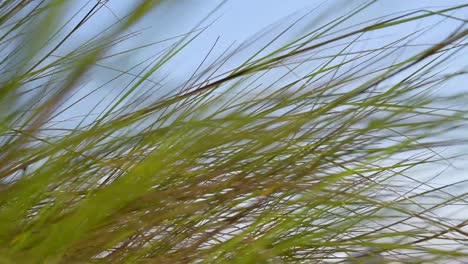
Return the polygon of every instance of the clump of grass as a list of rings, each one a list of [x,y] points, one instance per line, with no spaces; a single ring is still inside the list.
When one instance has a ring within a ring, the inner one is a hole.
[[[464,262],[468,257],[466,246],[468,220],[453,217],[443,210],[453,205],[466,209],[467,192],[457,192],[466,179],[435,186],[436,173],[428,168],[424,171],[429,177],[418,178],[415,169],[450,163],[458,154],[442,154],[441,150],[464,144],[462,134],[449,138],[446,133],[463,127],[467,117],[465,94],[456,92],[441,97],[434,90],[467,74],[462,70],[443,69],[465,50],[467,30],[464,21],[452,13],[468,5],[400,14],[345,27],[350,19],[367,8],[370,2],[279,46],[276,37],[233,68],[224,67],[245,45],[238,49],[230,48],[218,57],[210,55],[217,45],[211,46],[204,62],[178,88],[153,79],[203,31],[199,30],[165,41],[170,44],[156,54],[131,69],[122,71],[105,85],[88,90],[82,83],[109,58],[138,51],[142,46],[115,53],[114,48],[137,33],[129,29],[156,5],[158,1],[141,1],[127,17],[94,37],[71,47],[67,45],[82,28],[91,25],[106,3],[101,1],[85,4],[69,21],[60,16],[67,5],[66,1],[3,1],[0,5],[1,84],[0,163],[0,263],[316,263],[357,261],[366,249],[372,248],[370,256],[381,262],[419,263]],[[359,48],[358,43],[370,33],[398,27],[429,17],[444,17],[462,24],[443,39],[409,56],[399,52],[415,43],[423,32],[415,32],[373,49]],[[71,116],[64,114],[90,98],[94,104],[84,116]],[[110,99],[100,93],[108,84],[121,85]],[[162,87],[170,93],[155,92]],[[130,82],[117,81],[131,76]]]

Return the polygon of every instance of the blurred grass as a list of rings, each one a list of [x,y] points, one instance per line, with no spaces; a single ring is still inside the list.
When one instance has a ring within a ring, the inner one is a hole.
[[[224,65],[243,49],[230,47],[217,57],[211,54],[218,42],[208,45],[206,57],[180,87],[165,87],[169,93],[157,92],[164,83],[152,80],[203,32],[202,23],[186,34],[151,44],[172,43],[128,70],[115,69],[118,75],[90,92],[84,83],[98,67],[114,68],[102,62],[109,58],[138,52],[143,46],[113,53],[113,48],[139,33],[129,29],[157,5],[159,1],[139,1],[129,16],[87,40],[65,47],[83,27],[93,27],[94,19],[106,5],[106,1],[89,1],[69,19],[63,15],[69,3],[57,1],[4,1],[0,4],[1,100],[0,151],[0,263],[333,263],[360,262],[356,256],[370,248],[384,263],[465,263],[468,258],[467,241],[467,216],[460,219],[440,210],[452,206],[467,209],[467,192],[456,192],[466,186],[466,176],[439,186],[432,181],[439,176],[432,166],[450,167],[459,154],[441,152],[466,144],[462,133],[449,137],[447,133],[464,129],[467,117],[466,90],[455,91],[443,97],[435,92],[448,83],[466,78],[466,69],[445,69],[466,49],[467,23],[453,12],[466,9],[467,5],[428,11],[424,10],[387,16],[379,21],[371,20],[352,26],[348,21],[377,1],[370,1],[278,47],[271,48],[286,31],[277,35],[237,66],[226,71]],[[412,54],[405,55],[404,48],[416,46],[421,34],[430,32],[432,27],[406,35],[401,34],[397,40],[367,49],[358,45],[370,33],[429,18],[440,17],[460,24],[447,37]],[[95,104],[84,116],[70,116],[65,113],[91,98]],[[99,93],[106,85],[120,86],[109,92],[118,95],[110,100]],[[428,177],[420,178],[414,173],[416,168],[423,168]],[[113,82],[124,76],[132,78],[129,82]],[[255,47],[255,40],[247,45]]]

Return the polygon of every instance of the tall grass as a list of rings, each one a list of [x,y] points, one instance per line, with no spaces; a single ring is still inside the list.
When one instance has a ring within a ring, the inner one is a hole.
[[[207,43],[205,60],[176,87],[160,75],[205,31],[202,25],[185,34],[148,45],[158,51],[128,70],[106,63],[117,57],[142,52],[146,45],[118,51],[121,44],[139,33],[133,26],[146,14],[159,5],[158,1],[137,1],[128,16],[88,39],[76,36],[94,23],[109,1],[88,1],[69,18],[70,2],[61,0],[2,1],[0,5],[0,109],[0,179],[0,263],[364,263],[363,252],[383,263],[467,263],[468,220],[466,213],[460,217],[447,209],[467,210],[466,175],[434,181],[449,176],[435,169],[450,167],[460,153],[451,150],[466,143],[462,134],[467,118],[466,93],[455,90],[448,93],[436,93],[450,83],[462,84],[467,69],[454,65],[456,58],[466,52],[466,21],[456,15],[467,10],[468,5],[405,12],[351,25],[350,21],[376,1],[368,2],[323,24],[312,26],[295,38],[279,42],[293,27],[275,35],[264,46],[256,39],[214,55],[218,44]],[[430,17],[458,23],[440,42],[420,46],[418,40],[434,28],[428,27],[370,49],[361,44],[373,33],[397,29]],[[104,67],[118,73],[99,86],[92,73]],[[406,52],[408,47],[418,47],[417,52]]]

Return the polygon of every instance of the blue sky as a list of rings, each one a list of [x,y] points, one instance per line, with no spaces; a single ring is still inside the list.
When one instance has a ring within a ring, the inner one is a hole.
[[[312,11],[304,21],[292,32],[297,33],[315,27],[349,11],[368,1],[334,0],[327,1],[317,0],[232,0],[225,3],[205,24],[215,21],[183,54],[179,60],[175,60],[174,66],[169,73],[175,80],[183,77],[195,67],[215,40],[219,38],[217,47],[220,52],[230,44],[235,41],[239,43],[250,38],[264,28],[281,20],[277,30],[273,30],[273,35],[305,13]],[[182,0],[180,1],[166,1],[145,17],[134,29],[146,28],[142,35],[136,38],[131,44],[147,43],[152,40],[162,39],[187,32],[199,21],[223,1],[217,0]],[[413,23],[400,27],[369,34],[369,38],[376,38],[363,44],[367,47],[380,46],[383,42],[398,38],[404,34],[408,34],[437,22],[442,22],[433,28],[417,41],[422,44],[436,43],[445,37],[462,23],[437,16],[420,22]],[[409,10],[424,9],[436,10],[459,4],[467,4],[466,0],[381,0],[351,20],[345,26],[390,14]],[[463,179],[467,174],[467,167],[462,160],[454,163],[460,170],[447,170],[443,176],[439,178],[442,183]],[[123,17],[128,10],[130,1],[111,1],[107,4],[114,14],[109,11],[106,16],[110,21],[115,20],[115,16]],[[455,68],[466,67],[468,59],[467,54],[460,54],[457,60],[454,60],[451,66]],[[453,83],[443,89],[457,91],[461,89],[468,91],[468,87],[462,86],[458,83]],[[468,12],[458,12],[450,14],[462,19],[468,19]],[[148,55],[143,53],[127,59],[129,63],[132,59],[143,58]],[[424,177],[428,170],[422,170],[420,174]]]
[[[295,19],[308,12],[312,11],[297,28],[306,30],[322,24],[369,1],[330,0],[293,0],[289,1],[273,0],[229,0],[202,25],[213,23],[189,48],[184,55],[184,63],[180,63],[177,67],[182,77],[186,73],[181,70],[188,70],[194,67],[203,58],[202,53],[219,37],[216,51],[221,51],[235,41],[239,43],[250,38],[263,29],[281,20],[283,22],[274,33],[278,33],[280,29],[292,23]],[[128,42],[127,46],[138,45],[186,33],[191,30],[193,26],[224,1],[218,0],[180,0],[176,1],[164,1],[144,18],[133,30],[144,29],[141,35]],[[365,11],[351,19],[348,25],[394,13],[399,12],[424,8],[436,10],[449,6],[467,3],[463,0],[419,0],[415,1],[401,0],[381,0],[372,5]],[[132,5],[138,1],[123,0],[115,1],[110,0],[107,4],[108,9],[102,11],[98,21],[103,25],[114,22],[128,13]],[[446,21],[422,38],[430,42],[435,42],[443,38],[457,25],[456,21]],[[426,24],[415,23],[398,28],[396,33],[393,28],[378,34],[386,35],[387,40],[392,35],[399,36],[405,32],[410,33],[417,29],[424,27]],[[428,25],[442,19],[442,17],[434,17],[423,22]],[[147,53],[132,54],[133,59],[148,57]],[[453,14],[467,20],[468,14],[460,12]],[[367,45],[380,45],[376,39],[373,43],[368,41]],[[179,74],[176,72],[170,73],[175,76]]]
[[[265,37],[265,42],[289,25],[296,19],[310,11],[308,16],[291,31],[291,37],[321,25],[368,1],[332,0],[327,1],[319,0],[292,0],[288,1],[272,0],[232,0],[226,2],[206,21],[201,25],[205,26],[213,22],[196,40],[175,59],[171,65],[151,77],[156,81],[168,76],[166,80],[169,84],[180,83],[198,64],[203,58],[213,43],[218,39],[217,45],[214,53],[220,53],[233,42],[240,43],[258,35],[259,31],[279,21],[269,37]],[[119,48],[123,49],[142,45],[188,32],[202,19],[219,5],[223,1],[217,0],[181,0],[177,1],[164,1],[135,26],[130,30],[134,32],[143,29],[139,35],[122,44]],[[461,24],[460,21],[452,20],[437,15],[421,22],[406,24],[402,26],[368,34],[369,40],[360,44],[367,48],[380,46],[384,43],[397,39],[403,35],[408,34],[436,23],[440,23],[418,39],[418,44],[432,44],[441,40]],[[382,0],[377,2],[345,24],[344,27],[386,15],[410,10],[423,9],[435,10],[459,4],[466,4],[466,0]],[[89,27],[80,34],[83,38],[95,34],[97,30],[124,17],[131,10],[131,6],[139,1],[129,0],[109,0],[102,12],[89,23],[94,27]],[[158,52],[162,48],[150,47],[120,58],[106,61],[102,63],[123,70]],[[102,69],[93,73],[95,78],[88,85],[88,89],[82,89],[83,94],[107,80],[115,71]],[[114,84],[112,89],[107,88],[98,92],[94,98],[99,98],[107,96],[107,102],[111,102],[114,95],[121,89]],[[466,67],[467,54],[460,54],[450,66],[455,68]],[[94,102],[91,100],[82,105],[81,109],[75,108],[74,113],[68,113],[75,116],[81,112],[86,113]],[[462,85],[458,82],[445,87],[445,91],[457,91],[463,89],[468,91],[468,87]],[[450,14],[462,19],[468,19],[468,13],[457,12]],[[466,169],[463,173],[457,172],[457,178],[465,177]],[[404,52],[413,52],[410,47]],[[124,78],[119,84],[126,83]],[[244,57],[239,56],[239,62]],[[79,0],[76,4],[83,4]],[[133,73],[138,74],[137,69]]]

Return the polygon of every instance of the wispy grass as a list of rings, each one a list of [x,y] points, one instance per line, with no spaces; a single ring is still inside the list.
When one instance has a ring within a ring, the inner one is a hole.
[[[218,41],[207,44],[205,58],[176,88],[159,73],[171,68],[171,63],[205,31],[202,23],[186,34],[121,51],[118,46],[139,33],[132,26],[157,5],[158,1],[139,1],[129,15],[89,39],[77,41],[75,35],[98,22],[92,19],[106,8],[106,1],[88,1],[70,18],[63,15],[69,3],[58,1],[3,1],[0,5],[0,119],[0,179],[0,263],[340,263],[364,260],[363,252],[383,263],[463,263],[468,260],[467,239],[467,215],[448,214],[448,209],[467,210],[466,174],[450,179],[438,169],[449,169],[460,154],[450,150],[465,144],[463,131],[467,119],[466,94],[460,90],[442,94],[436,91],[448,83],[465,79],[466,69],[451,64],[466,50],[466,21],[456,16],[458,11],[466,11],[467,5],[402,13],[351,25],[349,21],[376,1],[371,1],[285,42],[283,37],[294,27],[289,27],[261,47],[258,39],[216,53]],[[391,29],[398,33],[399,27],[432,17],[453,21],[459,25],[437,43],[422,44],[417,41],[434,28],[430,26],[373,47],[363,46],[373,33]],[[155,48],[145,59],[126,69],[107,63],[110,59],[140,52],[149,47]],[[91,72],[109,68],[114,73],[102,86],[93,80]],[[233,68],[227,65],[243,51],[252,52]],[[417,52],[407,53],[409,47],[417,47]]]

